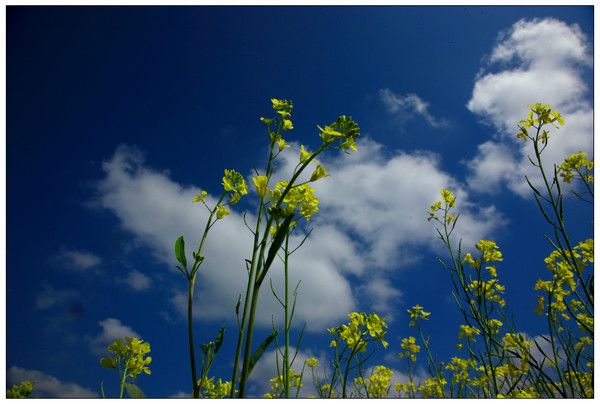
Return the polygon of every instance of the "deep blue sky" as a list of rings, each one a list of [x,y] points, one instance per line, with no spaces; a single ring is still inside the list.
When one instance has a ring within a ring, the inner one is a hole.
[[[476,148],[498,130],[467,109],[477,75],[495,45],[499,33],[522,19],[554,17],[569,25],[577,23],[591,45],[593,30],[593,7],[7,7],[7,369],[14,366],[42,372],[95,391],[115,376],[98,366],[98,356],[90,350],[90,339],[101,332],[97,322],[116,317],[151,342],[154,355],[153,376],[140,378],[140,384],[149,396],[166,396],[189,389],[184,324],[168,302],[171,290],[159,286],[184,281],[153,257],[151,246],[133,242],[136,236],[121,228],[118,216],[92,203],[98,198],[97,184],[106,176],[101,167],[122,143],[137,147],[145,154],[145,165],[159,171],[167,170],[170,179],[182,185],[197,185],[217,194],[223,168],[233,167],[245,174],[263,162],[266,138],[257,117],[269,113],[271,96],[294,100],[294,130],[289,139],[316,147],[315,124],[331,122],[338,114],[351,114],[366,135],[384,146],[383,155],[424,150],[439,154],[440,168],[459,181],[467,181],[466,163],[476,154]],[[535,300],[530,291],[537,278],[545,275],[542,260],[550,251],[543,238],[545,225],[534,203],[504,188],[495,195],[473,193],[470,200],[482,206],[493,204],[509,221],[494,234],[506,257],[502,279],[509,291],[508,299],[524,329],[534,335],[543,331],[543,322],[532,315]],[[442,358],[452,350],[458,319],[445,300],[450,283],[430,252],[422,252],[429,257],[389,278],[402,294],[389,338],[397,353],[400,339],[409,332],[403,312],[418,302],[435,313],[427,328]],[[430,104],[429,112],[450,122],[447,127],[433,128],[418,118],[400,122],[387,112],[378,95],[385,87],[397,94],[415,93]],[[65,270],[60,260],[65,251],[84,251],[101,258],[102,264],[90,271]],[[36,300],[47,286],[57,290],[77,290],[80,294],[47,310],[36,308]],[[152,289],[136,293],[114,279],[132,268],[152,278]],[[591,235],[591,210],[576,209],[571,223],[579,239]],[[214,334],[222,322],[196,322],[199,342]],[[307,348],[327,351],[325,331],[307,336]],[[591,90],[591,69],[582,70],[583,79]],[[227,358],[217,370],[229,378]],[[233,344],[234,324],[230,324],[228,344]],[[170,323],[158,313],[170,312]]]

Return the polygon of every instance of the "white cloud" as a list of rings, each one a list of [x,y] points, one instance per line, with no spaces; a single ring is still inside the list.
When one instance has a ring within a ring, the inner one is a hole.
[[[34,382],[32,397],[41,398],[97,398],[98,394],[79,385],[74,383],[63,382],[57,378],[36,370],[28,370],[14,366],[7,370],[7,389],[13,385],[18,384],[25,380]]]
[[[168,398],[183,399],[188,399],[192,398],[192,393],[190,392],[178,391],[178,392],[169,396]]]
[[[142,291],[146,290],[150,287],[151,281],[149,277],[138,271],[136,270],[130,272],[124,280],[133,290],[138,291]]]
[[[301,280],[295,323],[308,322],[309,329],[320,330],[337,322],[356,307],[357,299],[369,292],[370,307],[361,306],[360,310],[389,310],[400,295],[390,281],[392,269],[416,263],[420,258],[414,247],[436,247],[434,226],[425,220],[428,207],[439,198],[439,189],[449,187],[456,191],[462,216],[458,231],[468,245],[492,233],[503,221],[493,207],[481,208],[470,203],[465,188],[440,168],[436,156],[425,153],[410,155],[401,152],[387,158],[382,151],[382,146],[367,138],[359,142],[359,153],[322,159],[332,176],[315,184],[321,212],[313,217],[308,226],[315,228],[305,245],[294,254],[291,261],[290,282],[293,287]],[[134,234],[140,242],[151,247],[157,257],[170,267],[174,267],[173,242],[180,234],[185,235],[187,254],[198,245],[201,229],[207,218],[207,213],[203,206],[190,203],[198,189],[177,184],[166,175],[145,167],[139,151],[121,146],[111,160],[104,163],[105,177],[99,185],[101,206],[113,211],[120,220],[123,228]],[[251,255],[251,235],[244,225],[242,215],[233,209],[232,213],[213,227],[205,245],[206,260],[201,270],[195,309],[197,319],[234,319],[234,309],[239,294],[245,289],[246,275],[244,260]],[[273,315],[280,316],[281,309],[266,287],[259,302],[259,325],[270,326]],[[297,164],[297,144],[281,156],[280,168],[274,178],[283,178]],[[186,313],[187,291],[178,290],[173,293],[172,302],[182,315]],[[279,292],[283,284],[283,270],[275,265],[269,275]],[[365,285],[353,288],[351,279]],[[250,224],[256,219],[249,213],[246,218]],[[298,235],[292,239],[292,246],[300,242]],[[216,202],[210,194],[207,198],[209,205]],[[173,269],[173,277],[181,276]]]
[[[120,320],[112,318],[108,318],[98,323],[102,329],[101,333],[91,340],[91,348],[94,353],[103,354],[106,352],[107,346],[111,344],[116,338],[133,337],[140,338],[139,334],[129,327],[129,326],[122,324]]]
[[[49,285],[43,285],[43,290],[37,295],[35,303],[36,308],[45,310],[59,306],[63,305],[71,300],[76,299],[80,297],[80,293],[78,291],[65,289],[63,290],[55,288]]]
[[[416,94],[411,93],[404,95],[395,94],[394,92],[387,88],[379,90],[379,95],[388,112],[404,121],[414,117],[422,117],[430,126],[438,128],[447,126],[449,124],[445,119],[434,117],[429,110],[430,104],[422,99]]]
[[[93,254],[86,251],[74,250],[65,249],[57,256],[53,259],[58,263],[61,264],[70,269],[85,271],[97,266],[102,262],[101,258]]]
[[[544,154],[545,165],[551,169],[552,164],[559,163],[569,154],[579,151],[592,152],[593,128],[593,110],[588,98],[589,86],[582,75],[591,65],[590,49],[585,37],[577,25],[568,25],[555,19],[520,20],[501,35],[489,58],[489,66],[480,73],[476,79],[471,99],[466,107],[496,128],[497,134],[479,146],[477,155],[467,164],[470,170],[469,185],[472,190],[490,193],[497,192],[501,184],[505,184],[513,191],[523,196],[531,193],[523,175],[527,175],[536,186],[538,176],[526,156],[534,154],[531,144],[515,139],[518,122],[526,116],[529,104],[537,102],[547,103],[565,116],[566,125],[559,130],[552,130],[549,145]]]
[[[199,189],[190,187],[183,187],[169,179],[165,174],[157,172],[143,166],[141,155],[138,151],[125,147],[120,147],[112,159],[104,164],[106,178],[100,183],[101,205],[113,211],[120,218],[123,228],[133,233],[139,240],[153,248],[155,255],[169,267],[174,267],[173,244],[178,235],[184,234],[188,256],[198,246],[203,224],[207,221],[208,214],[202,205],[190,203]],[[194,315],[204,319],[234,319],[234,309],[239,294],[243,292],[246,282],[244,259],[250,256],[252,242],[251,235],[244,225],[242,215],[233,210],[231,215],[220,221],[212,229],[205,246],[206,259],[199,273],[198,289]],[[302,278],[301,293],[297,310],[298,321],[309,320],[312,326],[321,327],[355,307],[349,283],[338,271],[334,264],[336,260],[335,254],[322,257],[305,252],[303,248],[296,253],[295,257],[305,256],[306,260],[294,265],[290,281],[295,285]],[[272,316],[280,311],[270,294],[267,285],[259,302],[259,324],[270,325]],[[172,301],[183,314],[186,309],[186,291],[175,291]],[[283,272],[273,267],[271,274],[275,287],[282,284]],[[256,219],[249,213],[246,218],[250,224]],[[209,205],[217,202],[212,196],[207,196]],[[173,277],[182,276],[173,270]],[[331,309],[322,310],[323,305]]]

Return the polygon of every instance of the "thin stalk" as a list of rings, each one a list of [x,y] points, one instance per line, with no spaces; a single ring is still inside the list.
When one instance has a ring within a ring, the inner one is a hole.
[[[200,390],[197,381],[197,377],[194,346],[193,327],[193,297],[196,278],[199,267],[203,261],[202,259],[196,258],[191,272],[188,277],[188,308],[187,312],[188,316],[187,320],[188,324],[188,338],[192,383],[193,398],[199,398],[199,392]],[[197,251],[196,257],[201,257],[203,248],[209,231],[212,226],[212,220],[217,208],[215,207],[211,212],[207,221],[205,227],[201,241]],[[217,203],[218,206],[222,201],[226,194],[224,191],[221,195]]]
[[[284,326],[285,336],[284,359],[284,377],[283,377],[285,393],[285,397],[289,398],[290,393],[289,376],[290,372],[289,353],[290,322],[291,319],[288,317],[289,295],[288,281],[289,257],[289,238],[290,234],[288,230],[285,241],[284,260],[284,287],[285,291],[284,302]]]
[[[123,399],[123,395],[125,382],[127,375],[127,366],[125,366],[122,377],[120,383],[120,393],[119,398]]]
[[[267,221],[260,244],[261,246],[258,260],[253,260],[253,265],[257,265],[257,269],[254,275],[255,278],[252,293],[252,298],[249,315],[244,352],[244,358],[242,368],[242,374],[240,380],[239,398],[243,398],[245,394],[245,389],[249,373],[249,368],[252,343],[257,302],[261,284],[269,268],[261,268],[267,244],[267,239],[269,235],[269,230],[274,218],[270,216]],[[279,208],[292,187],[295,181],[303,171],[311,162],[320,153],[327,147],[323,145],[312,154],[305,162],[300,165],[299,169],[295,172],[276,204],[274,208]]]

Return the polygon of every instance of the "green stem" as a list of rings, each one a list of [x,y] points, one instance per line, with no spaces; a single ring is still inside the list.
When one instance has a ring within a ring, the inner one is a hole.
[[[286,236],[285,246],[284,255],[285,253],[284,262],[284,287],[285,291],[284,302],[285,303],[284,308],[285,345],[284,350],[284,381],[285,397],[290,399],[290,388],[289,377],[290,373],[289,352],[290,323],[288,316],[289,295],[288,280],[289,249],[289,239],[290,233],[288,232]]]
[[[212,220],[217,208],[215,207],[211,212],[207,221],[205,227],[201,241],[197,251],[196,258],[192,270],[188,278],[188,308],[187,312],[189,353],[190,357],[190,362],[192,383],[193,398],[199,398],[199,387],[197,383],[197,377],[195,357],[193,331],[193,297],[196,277],[199,267],[203,261],[200,257],[209,231],[212,225]],[[225,192],[221,194],[221,195],[217,203],[219,205],[227,193]]]
[[[188,291],[188,337],[189,349],[191,372],[193,392],[193,397],[198,399],[199,395],[199,390],[197,384],[197,379],[195,359],[194,343],[193,332],[193,297],[195,281],[195,277],[189,280]]]
[[[252,298],[249,315],[248,324],[246,331],[246,338],[244,350],[244,358],[242,368],[242,374],[240,380],[239,397],[243,398],[245,394],[246,385],[249,374],[249,369],[252,340],[253,336],[256,307],[261,284],[259,280],[263,280],[269,268],[260,268],[263,261],[268,239],[270,227],[273,221],[273,216],[268,218],[261,240],[261,246],[258,260],[253,260],[252,267],[256,266],[254,277],[254,286],[252,292]],[[323,144],[319,149],[312,154],[300,167],[294,174],[274,207],[279,208],[292,187],[295,181],[303,171],[319,153],[326,149]],[[259,246],[255,245],[255,249]]]
[[[250,296],[253,291],[252,287],[255,280],[255,274],[257,266],[257,255],[259,243],[259,235],[262,218],[265,207],[264,204],[264,196],[261,196],[258,215],[254,235],[253,248],[250,271],[248,275],[248,279],[244,303],[242,319],[239,325],[239,329],[233,368],[230,397],[234,398],[235,388],[236,384],[240,357],[246,329],[246,320],[248,313],[250,300]],[[271,142],[266,174],[268,179],[270,179],[273,156],[273,151],[274,143]],[[242,390],[240,385],[240,393],[239,397],[244,397],[240,394]]]
[[[120,383],[120,393],[119,398],[123,399],[123,394],[124,390],[125,382],[127,375],[127,366],[125,366],[122,377]]]

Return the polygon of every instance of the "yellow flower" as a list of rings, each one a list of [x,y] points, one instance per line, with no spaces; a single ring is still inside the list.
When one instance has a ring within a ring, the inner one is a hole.
[[[319,180],[319,179],[327,177],[328,175],[327,171],[325,167],[319,164],[314,171],[310,179],[311,182]]]
[[[221,219],[225,216],[226,216],[230,214],[230,211],[224,207],[220,205],[217,208],[217,219]]]
[[[300,152],[300,163],[304,163],[305,162],[310,158],[311,154],[310,152],[305,149],[303,145],[301,145]]]
[[[293,125],[291,121],[292,120],[284,119],[283,124],[283,130],[289,130],[293,129]]]
[[[490,240],[480,240],[480,242],[476,244],[476,248],[481,252],[484,260],[488,262],[497,261],[503,261],[502,254],[498,249],[499,248],[494,241]]]
[[[476,268],[478,265],[478,264],[473,258],[471,254],[472,253],[467,253],[464,258],[463,262],[467,262],[472,268]]]
[[[281,136],[277,141],[278,146],[279,150],[280,151],[290,146],[286,143],[286,142]]]
[[[224,169],[224,176],[222,180],[223,187],[226,192],[230,192],[231,191],[235,193],[239,193],[241,195],[246,195],[247,193],[246,184],[244,179],[242,175],[234,170],[230,170]]]
[[[255,186],[258,194],[261,198],[265,196],[266,195],[267,189],[268,177],[266,176],[257,176],[252,179]]]
[[[463,339],[461,338],[466,338],[470,341],[475,341],[475,336],[481,334],[480,330],[474,327],[467,325],[460,325],[459,335],[458,338]]]
[[[311,368],[314,368],[318,366],[319,365],[318,360],[317,358],[312,357],[306,360],[306,365]]]
[[[415,326],[418,320],[421,319],[425,320],[429,320],[429,316],[431,315],[431,312],[427,312],[423,310],[423,307],[419,305],[414,305],[411,309],[407,310],[407,314],[408,313],[411,320],[409,324],[411,327]]]
[[[202,202],[204,203],[207,195],[207,191],[201,190],[200,194],[199,195],[195,195],[192,202],[196,203],[197,202]]]
[[[443,200],[449,207],[453,207],[455,202],[455,197],[453,193],[447,189],[442,189],[440,192],[442,196]]]

